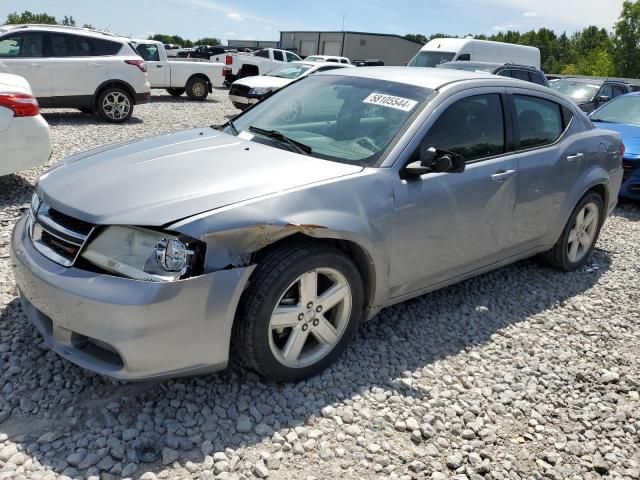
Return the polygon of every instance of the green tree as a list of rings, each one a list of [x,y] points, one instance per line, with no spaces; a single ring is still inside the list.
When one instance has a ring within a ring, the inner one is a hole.
[[[6,24],[57,24],[56,18],[45,13],[39,13],[35,14],[26,10],[19,14],[17,12],[11,13],[7,16]]]
[[[616,67],[616,74],[623,77],[634,78],[640,75],[640,2],[626,0],[623,4],[622,11],[618,21],[614,27],[614,60]]]
[[[60,23],[61,25],[70,26],[76,26],[76,23],[72,16],[67,16],[65,15]]]
[[[199,45],[220,45],[221,41],[217,38],[213,37],[203,37],[194,42],[194,44]]]
[[[405,40],[406,39],[417,43],[425,44],[428,42],[428,38],[424,35],[420,34],[408,34],[404,35]]]

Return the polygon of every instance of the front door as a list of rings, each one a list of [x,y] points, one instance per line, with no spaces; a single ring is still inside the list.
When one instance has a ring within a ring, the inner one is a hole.
[[[161,62],[159,48],[157,44],[137,44],[136,49],[145,62],[147,67],[147,71],[150,83],[152,88],[160,88],[170,86],[170,73],[168,63]]]
[[[437,118],[422,140],[422,148],[434,147],[463,155],[467,162],[465,173],[428,173],[417,179],[397,179],[394,187],[395,205],[395,224],[392,236],[390,282],[393,298],[450,280],[498,261],[508,238],[517,190],[517,166],[515,160],[505,153],[507,144],[504,111],[505,96],[492,88],[479,91],[468,91],[454,96],[431,115]]]
[[[22,76],[28,81],[34,94],[42,106],[48,106],[51,93],[50,74],[48,67],[48,59],[44,58],[44,51],[45,47],[44,34],[40,32],[20,32],[22,33],[6,34],[0,41],[0,70]]]

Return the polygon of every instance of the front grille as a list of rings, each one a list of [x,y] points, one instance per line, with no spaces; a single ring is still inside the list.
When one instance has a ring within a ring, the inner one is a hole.
[[[230,91],[230,95],[235,95],[246,96],[250,93],[251,87],[243,85],[237,85],[233,84],[231,87]]]
[[[94,227],[92,224],[69,216],[51,208],[43,203],[39,203],[35,208],[31,210],[28,225],[29,236],[35,248],[46,257],[59,264],[68,267],[73,265],[86,241]]]
[[[632,162],[625,160],[624,159],[622,163],[623,169],[623,181],[626,181],[632,174],[635,169],[636,168]]]

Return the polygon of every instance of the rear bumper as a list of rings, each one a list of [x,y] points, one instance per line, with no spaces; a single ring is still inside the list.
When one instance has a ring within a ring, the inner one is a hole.
[[[40,114],[32,117],[14,117],[6,130],[0,131],[0,176],[14,173],[41,165],[48,161],[52,152],[52,148],[49,125]]]
[[[145,92],[141,93],[136,93],[134,101],[136,105],[141,104],[149,103],[151,94],[150,95],[150,91]]]
[[[16,224],[11,241],[11,262],[25,314],[41,333],[47,346],[68,360],[97,373],[124,380],[137,380],[205,373],[225,368],[228,361],[231,330],[237,304],[253,267],[225,270],[178,282],[158,283],[139,281],[60,266],[37,252],[27,237],[24,217]]]

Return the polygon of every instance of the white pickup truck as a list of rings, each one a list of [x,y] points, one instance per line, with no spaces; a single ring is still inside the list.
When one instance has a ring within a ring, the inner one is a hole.
[[[273,70],[286,62],[302,61],[299,56],[289,51],[279,49],[267,48],[255,51],[253,54],[242,54],[244,53],[228,54],[225,57],[225,64],[223,74],[226,79],[227,84],[232,84],[236,79],[252,76],[263,75]]]
[[[205,100],[214,86],[222,86],[224,81],[223,72],[224,65],[220,63],[183,61],[169,61],[164,46],[161,42],[150,40],[132,40],[131,42],[147,65],[147,71],[151,88],[165,88],[172,96],[179,96],[186,92],[187,96],[193,100]]]

